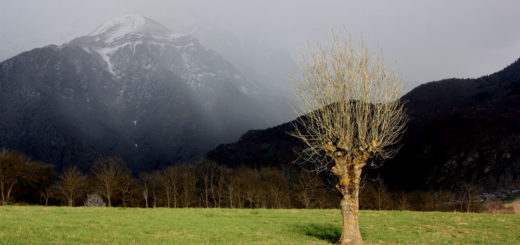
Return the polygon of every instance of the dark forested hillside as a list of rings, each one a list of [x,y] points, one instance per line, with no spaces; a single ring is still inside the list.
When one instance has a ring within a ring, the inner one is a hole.
[[[490,191],[520,185],[520,59],[498,73],[476,79],[449,79],[425,84],[418,87],[403,96],[410,119],[407,129],[401,142],[401,149],[395,157],[387,160],[379,169],[367,169],[371,176],[380,175],[389,187],[403,189],[453,189],[465,183]],[[289,164],[297,158],[295,152],[302,144],[287,134],[293,126],[291,122],[265,130],[252,130],[243,135],[237,143],[218,146],[206,156],[228,166],[246,165],[255,166]]]

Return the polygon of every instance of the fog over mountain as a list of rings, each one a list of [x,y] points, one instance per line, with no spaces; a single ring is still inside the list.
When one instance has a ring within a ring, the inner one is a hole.
[[[74,164],[87,168],[92,161],[101,156],[113,156],[124,157],[130,168],[136,171],[158,168],[166,164],[199,159],[206,151],[220,143],[232,141],[248,129],[265,127],[288,120],[290,110],[286,99],[270,93],[263,85],[250,80],[222,56],[204,46],[193,36],[178,33],[149,18],[138,15],[125,15],[106,22],[87,35],[76,38],[62,45],[52,45],[28,51],[0,63],[0,146],[18,150],[40,160],[56,164],[60,166]]]

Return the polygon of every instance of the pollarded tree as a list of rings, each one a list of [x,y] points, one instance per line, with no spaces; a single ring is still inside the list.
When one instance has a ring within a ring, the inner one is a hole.
[[[360,178],[363,166],[374,157],[387,158],[396,153],[397,148],[393,147],[398,141],[404,130],[407,119],[403,105],[399,98],[401,94],[401,86],[395,72],[389,70],[385,67],[382,56],[370,57],[363,41],[359,50],[354,48],[350,40],[343,41],[336,35],[332,33],[332,41],[327,49],[318,42],[309,55],[302,63],[303,78],[293,80],[300,103],[295,106],[297,113],[306,115],[299,118],[292,135],[302,140],[306,146],[302,151],[301,157],[306,161],[315,163],[315,170],[319,171],[330,170],[339,180],[336,186],[342,196],[340,203],[343,220],[343,226],[340,244],[361,244],[362,240],[358,223],[359,204],[358,199]]]

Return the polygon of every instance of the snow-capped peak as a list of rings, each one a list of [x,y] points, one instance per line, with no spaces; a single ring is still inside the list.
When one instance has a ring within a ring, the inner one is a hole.
[[[129,34],[136,34],[146,36],[152,36],[162,38],[170,38],[175,36],[172,31],[167,28],[159,23],[149,18],[139,15],[126,15],[124,16],[118,17],[108,21],[102,25],[92,32],[89,36],[93,36],[98,37],[102,40],[107,43],[119,40]]]

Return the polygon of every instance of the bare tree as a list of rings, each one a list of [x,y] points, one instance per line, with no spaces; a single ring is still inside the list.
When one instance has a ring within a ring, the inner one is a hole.
[[[66,201],[68,206],[72,207],[77,199],[81,196],[86,183],[86,178],[76,166],[68,166],[59,177],[59,179],[55,186],[56,193]]]
[[[243,193],[245,197],[245,201],[249,204],[249,208],[254,208],[255,206],[256,199],[257,199],[259,195],[259,190],[258,192],[259,187],[258,183],[260,182],[260,178],[259,174],[257,170],[251,168],[241,167],[239,172],[241,177],[240,179],[242,190]]]
[[[478,194],[479,192],[477,187],[470,182],[468,182],[464,181],[462,185],[463,194],[464,194],[462,198],[461,199],[461,206],[465,199],[466,201],[466,206],[465,208],[468,213],[471,211],[472,207],[471,205],[476,203],[478,199]],[[462,206],[461,208],[461,212],[463,210]]]
[[[0,152],[0,188],[2,201],[2,205],[6,205],[8,202],[14,186],[19,183],[24,173],[23,167],[28,160],[25,155],[14,151],[10,151],[6,149],[2,149]]]
[[[26,185],[22,187],[38,187],[46,185],[49,179],[53,174],[53,165],[37,161],[31,161],[30,158],[23,154],[18,152],[5,149],[0,149],[0,192],[2,201],[2,205],[6,205],[10,199],[15,186],[22,184]]]
[[[119,158],[111,157],[108,157],[101,159],[94,163],[93,170],[94,176],[97,182],[98,186],[98,190],[107,200],[109,208],[112,206],[112,199],[114,195],[118,190],[119,179],[121,175],[122,170],[126,168],[123,160]]]
[[[343,226],[340,244],[362,244],[362,238],[358,226],[359,196],[359,186],[362,169],[372,157],[388,158],[394,155],[398,149],[392,146],[397,143],[404,129],[407,119],[403,105],[399,98],[401,94],[401,87],[395,72],[390,71],[385,67],[382,56],[371,58],[363,41],[360,50],[355,50],[350,40],[343,41],[336,35],[332,33],[332,41],[329,48],[324,48],[319,42],[312,50],[308,61],[304,59],[302,65],[303,77],[293,80],[300,103],[295,106],[296,113],[305,115],[298,119],[292,135],[302,140],[306,146],[301,155],[302,159],[314,163],[317,171],[329,170],[340,180],[336,186],[343,197],[340,202],[343,219]]]
[[[128,169],[128,168],[125,167],[120,169],[120,171],[119,175],[117,179],[118,185],[118,190],[121,196],[121,200],[123,205],[123,207],[127,207],[127,204],[128,200],[132,194],[133,187],[135,186],[135,182],[136,182],[132,175]]]
[[[231,170],[229,169],[224,167],[220,167],[219,175],[217,179],[217,183],[216,187],[212,190],[212,194],[215,198],[216,199],[216,203],[215,207],[221,207],[225,204],[223,204],[226,191],[226,187],[228,182],[227,175],[227,173]]]
[[[286,195],[288,187],[288,182],[287,178],[282,171],[276,168],[272,167],[265,167],[260,170],[262,180],[262,184],[266,191],[265,196],[267,203],[268,207],[273,208],[281,208],[286,202],[287,195]]]
[[[295,191],[296,199],[301,203],[304,208],[311,208],[312,203],[316,197],[316,193],[322,185],[321,181],[317,175],[306,171],[301,171],[295,176],[295,180],[293,184],[293,188]]]
[[[52,187],[44,187],[46,188],[42,188],[40,192],[40,200],[44,198],[45,206],[48,206],[49,200],[54,194],[53,189]]]
[[[224,171],[222,166],[215,164],[213,167],[212,174],[213,172],[212,178],[210,178],[210,183],[209,187],[211,200],[213,201],[213,207],[220,207],[222,198],[222,194],[221,182],[224,182],[224,178],[223,173]]]
[[[155,208],[157,207],[157,199],[160,183],[159,185],[160,177],[160,173],[157,171],[155,171],[151,173],[150,191],[152,199],[152,207]]]
[[[408,195],[405,191],[401,190],[399,190],[392,193],[395,200],[397,207],[396,205],[396,209],[401,210],[406,210],[410,208],[410,204],[408,199]]]
[[[160,177],[160,182],[162,186],[166,196],[167,200],[167,207],[169,208],[171,207],[171,203],[173,200],[173,205],[176,209],[177,205],[177,201],[178,189],[179,180],[178,167],[172,165],[163,169],[162,173]]]
[[[210,205],[210,197],[215,203],[215,199],[212,196],[214,185],[216,180],[216,176],[218,173],[218,168],[217,164],[213,161],[208,160],[204,159],[197,165],[196,172],[198,177],[201,183],[200,189],[202,193],[201,197],[203,202],[204,207],[208,208]]]
[[[197,181],[194,175],[192,167],[186,164],[181,164],[180,166],[179,164],[180,181],[181,185],[180,192],[181,190],[182,203],[183,207],[191,207],[195,198],[194,199],[196,192],[196,181]]]
[[[152,173],[141,173],[139,177],[139,180],[141,189],[141,193],[145,201],[145,207],[148,208],[149,206],[149,202],[150,196],[152,196],[154,201],[154,208],[156,200],[155,195],[155,185],[154,187],[156,180],[153,178],[157,177]]]

